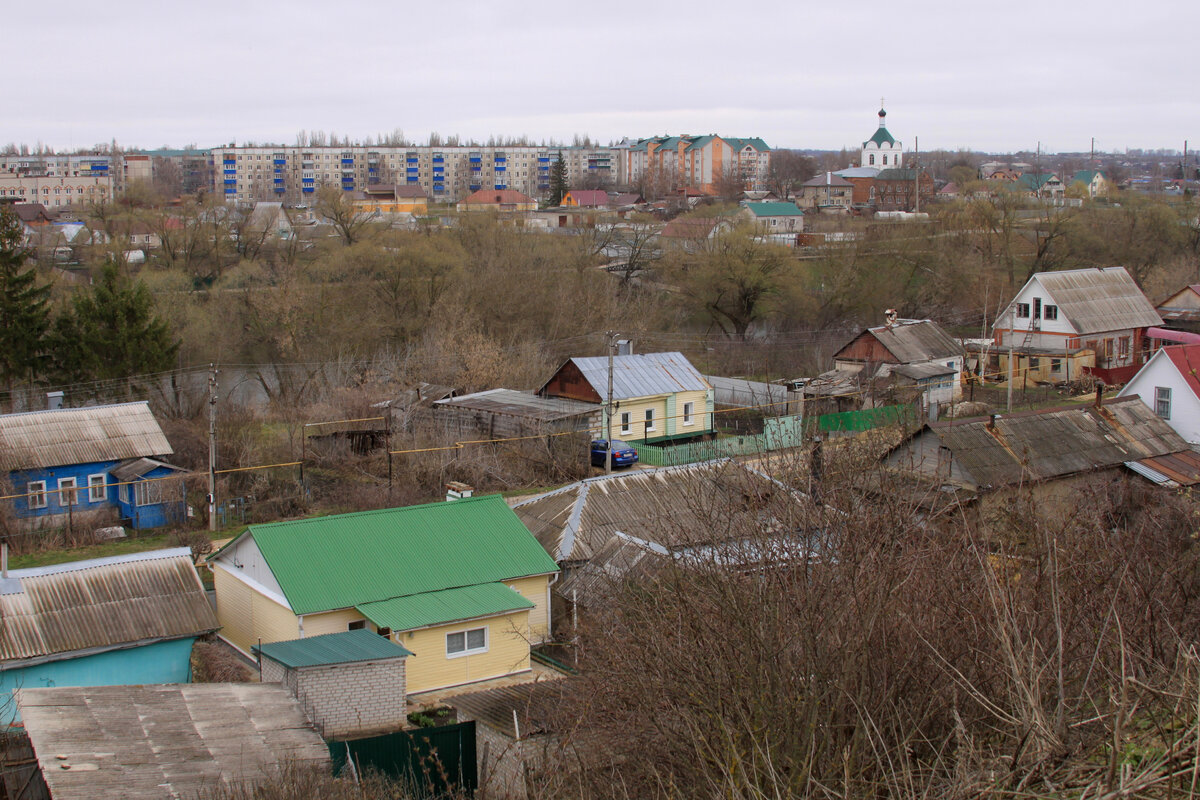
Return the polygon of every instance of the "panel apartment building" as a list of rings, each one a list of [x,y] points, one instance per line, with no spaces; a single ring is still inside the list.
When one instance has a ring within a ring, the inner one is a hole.
[[[392,184],[420,186],[435,201],[454,202],[480,189],[513,189],[532,196],[544,195],[550,188],[552,166],[561,152],[567,165],[569,182],[576,186],[589,176],[603,180],[601,185],[618,186],[625,184],[619,168],[621,163],[618,148],[517,146],[495,147],[448,146],[290,147],[228,147],[211,149],[216,193],[229,202],[273,199],[289,203],[302,203],[324,185],[335,185],[346,191],[364,190],[367,186]]]
[[[33,155],[0,154],[0,199],[11,202],[40,203],[50,209],[107,201],[113,197],[115,191],[112,159],[109,155],[95,154],[58,155],[37,154]]]
[[[725,137],[714,134],[703,136],[667,136],[642,139],[624,149],[622,170],[631,184],[657,183],[667,186],[688,187],[707,194],[717,193],[720,183],[726,179],[736,179],[747,190],[765,190],[771,150],[762,139]]]

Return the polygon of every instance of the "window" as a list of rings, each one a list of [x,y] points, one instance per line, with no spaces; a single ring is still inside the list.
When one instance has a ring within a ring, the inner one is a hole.
[[[454,633],[446,634],[446,647],[447,657],[458,657],[475,653],[486,652],[488,648],[487,639],[487,628],[483,627]]]
[[[654,409],[645,409],[645,431],[651,431],[655,430]]]
[[[77,505],[78,500],[77,492],[76,490],[77,486],[76,477],[60,478],[58,483],[59,493],[59,504],[64,507]]]
[[[47,505],[46,490],[46,481],[31,481],[27,483],[27,495],[29,508],[45,508]]]
[[[1025,319],[1030,317],[1030,305],[1027,303],[1016,303],[1016,317],[1019,318]]]
[[[1057,320],[1058,313],[1058,309],[1056,305],[1045,305],[1043,308],[1043,317],[1047,320]]]
[[[1042,302],[1040,297],[1035,297],[1033,300],[1033,318],[1037,319],[1041,319],[1042,306]]]
[[[104,474],[94,474],[89,476],[88,481],[88,501],[92,503],[103,502],[106,500],[106,478]]]
[[[622,412],[620,416],[620,425],[622,434],[627,434],[631,432],[632,421],[631,420],[631,412]]]
[[[683,418],[682,425],[690,425],[694,424],[694,402],[687,402],[683,404]]]
[[[874,154],[870,154],[869,157],[869,165],[874,165],[875,163],[875,158]]]
[[[1040,369],[1040,357],[1030,357],[1029,362],[1029,370],[1036,370]]]
[[[1123,359],[1129,357],[1131,341],[1130,337],[1120,337],[1118,340],[1118,356]]]
[[[162,502],[160,482],[155,480],[145,480],[134,483],[136,505],[143,506],[157,504]]]
[[[1171,387],[1155,387],[1155,393],[1154,408],[1156,415],[1165,420],[1170,420],[1171,404]]]
[[[1058,373],[1062,371],[1062,359],[1051,359],[1051,372]]]
[[[361,630],[366,628],[366,619],[360,619],[352,621],[347,624],[347,630],[350,631],[357,630]]]

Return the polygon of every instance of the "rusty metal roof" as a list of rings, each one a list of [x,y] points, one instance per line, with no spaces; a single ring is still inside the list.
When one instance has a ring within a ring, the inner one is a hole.
[[[78,651],[106,649],[134,643],[200,635],[220,627],[193,565],[189,548],[172,548],[129,555],[65,563],[52,566],[9,571],[9,577],[0,581],[0,670],[17,668],[35,661],[62,659]]]
[[[989,417],[930,424],[917,436],[930,432],[971,477],[975,485],[996,487],[1024,481],[1052,479],[1188,450],[1188,444],[1136,396],[1107,400],[1100,409],[1094,405],[1001,415],[992,425]]]
[[[551,422],[600,412],[600,405],[558,397],[543,397],[527,392],[505,389],[494,389],[440,400],[434,403],[434,407],[448,407],[523,418],[541,422]]]
[[[7,470],[40,468],[171,454],[173,450],[145,401],[129,403],[20,413],[0,416],[0,466]]]
[[[1085,334],[1161,325],[1163,320],[1123,266],[1038,273],[1030,279],[1038,281],[1058,306],[1059,312],[1069,320],[1077,332]]]
[[[216,787],[260,779],[273,767],[288,763],[329,767],[329,749],[306,718],[300,702],[280,684],[242,683],[214,683],[17,689],[15,697],[47,786],[55,800],[90,800],[101,797],[119,797],[134,800],[199,797]]]
[[[752,534],[744,525],[775,529],[781,524],[794,530],[820,521],[825,509],[802,499],[768,477],[728,458],[690,465],[638,470],[590,478],[514,504],[514,511],[556,561],[584,561],[592,558],[618,532],[669,548],[707,543]],[[743,513],[753,507],[757,515]]]
[[[1188,487],[1200,484],[1200,455],[1193,451],[1189,450],[1161,456],[1152,457],[1133,462],[1127,462],[1126,466],[1150,480],[1163,486],[1176,487]]]

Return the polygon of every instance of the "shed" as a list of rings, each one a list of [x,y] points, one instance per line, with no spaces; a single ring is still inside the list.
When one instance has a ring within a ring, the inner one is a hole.
[[[305,717],[299,702],[280,686],[267,684],[220,683],[69,688],[23,688],[15,695],[45,783],[54,800],[92,800],[98,797],[119,797],[132,800],[197,797],[205,790],[256,781],[284,763],[328,767],[330,760],[327,746]]]
[[[498,438],[575,431],[585,434],[590,430],[600,430],[601,410],[599,404],[558,397],[543,397],[533,393],[504,389],[493,389],[472,394],[438,400],[432,404],[434,422],[452,435],[479,436],[487,438]]]
[[[0,694],[6,698],[13,689],[25,686],[95,686],[112,684],[186,682],[190,677],[190,653],[195,639],[220,627],[191,559],[189,548],[177,548],[9,571],[0,581]],[[11,721],[2,714],[6,705],[0,702],[0,722]]]
[[[402,728],[406,722],[407,705],[405,675],[405,658],[414,654],[407,649],[372,631],[360,629],[287,641],[267,643],[253,648],[260,657],[261,678],[264,683],[282,683],[302,704],[325,738],[346,738]]]

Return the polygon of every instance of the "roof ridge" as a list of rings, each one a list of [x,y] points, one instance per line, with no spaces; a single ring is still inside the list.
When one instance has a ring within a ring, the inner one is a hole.
[[[323,521],[331,519],[347,519],[357,517],[365,517],[390,513],[454,505],[461,503],[468,503],[499,498],[503,503],[503,496],[497,493],[456,499],[452,503],[444,500],[412,505],[334,514],[279,521],[248,526],[246,532],[284,526]]]

